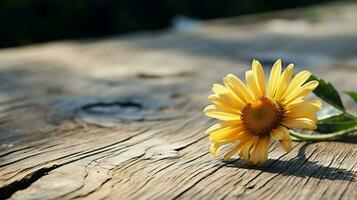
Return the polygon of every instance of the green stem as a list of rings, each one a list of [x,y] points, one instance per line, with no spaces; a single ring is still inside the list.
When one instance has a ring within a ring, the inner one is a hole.
[[[290,136],[292,140],[292,141],[297,142],[302,142],[303,140],[291,135]]]
[[[299,133],[291,130],[289,131],[291,136],[292,136],[296,139],[298,139],[308,141],[317,141],[330,140],[334,140],[342,136],[354,131],[357,131],[357,126],[356,126],[343,130],[331,133],[325,134],[321,134],[311,135]]]

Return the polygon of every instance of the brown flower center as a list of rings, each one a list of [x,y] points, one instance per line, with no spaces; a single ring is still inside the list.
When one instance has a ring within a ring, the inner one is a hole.
[[[242,115],[242,120],[245,127],[250,133],[255,135],[262,136],[269,134],[271,131],[279,125],[282,117],[283,111],[283,107],[273,102],[269,98],[264,97],[253,103],[248,104],[243,108]]]

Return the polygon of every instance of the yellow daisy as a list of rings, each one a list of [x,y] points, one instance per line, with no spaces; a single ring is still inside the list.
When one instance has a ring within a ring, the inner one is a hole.
[[[212,126],[206,131],[212,144],[210,150],[214,155],[218,155],[221,148],[225,146],[234,144],[234,146],[224,157],[225,160],[237,153],[241,158],[252,163],[262,163],[266,161],[268,156],[268,151],[271,139],[278,141],[285,150],[289,152],[292,146],[288,128],[300,128],[312,130],[316,128],[317,119],[315,114],[321,107],[321,102],[316,100],[303,100],[302,98],[314,90],[318,85],[318,81],[312,81],[305,83],[312,73],[307,71],[303,71],[292,77],[294,64],[289,64],[283,72],[281,72],[281,60],[279,59],[274,64],[271,71],[267,88],[264,72],[261,64],[257,60],[253,60],[252,65],[252,70],[246,72],[246,79],[247,85],[233,74],[229,74],[223,79],[224,85],[214,84],[212,88],[214,93],[207,98],[215,105],[208,105],[204,110],[207,116],[221,120],[220,122]]]

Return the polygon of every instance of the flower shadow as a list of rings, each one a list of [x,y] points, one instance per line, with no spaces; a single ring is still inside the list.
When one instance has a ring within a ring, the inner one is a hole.
[[[307,177],[312,178],[332,180],[351,181],[355,181],[355,172],[344,169],[332,167],[329,165],[332,164],[333,160],[326,166],[319,164],[315,161],[310,161],[306,158],[305,154],[305,150],[310,143],[305,143],[300,149],[297,157],[291,160],[287,160],[269,159],[265,164],[259,165],[261,164],[254,165],[248,164],[240,159],[235,161],[231,160],[226,163],[226,167],[232,167],[248,169],[255,170],[259,170],[263,172],[273,173],[277,173],[286,176]]]
[[[344,143],[357,144],[357,135],[355,134],[348,134],[350,135],[346,135],[342,137],[338,140],[336,141]]]

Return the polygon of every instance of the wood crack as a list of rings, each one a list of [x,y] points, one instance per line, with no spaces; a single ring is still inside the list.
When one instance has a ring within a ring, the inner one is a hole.
[[[51,171],[61,166],[59,165],[52,165],[54,166],[46,167],[42,168],[26,176],[20,180],[15,181],[11,183],[10,184],[0,188],[0,199],[5,199],[9,198],[15,193],[18,191],[23,190],[29,187],[30,185],[49,173]]]
[[[195,182],[189,187],[187,188],[183,191],[174,197],[173,200],[176,200],[177,199],[184,194],[194,187],[196,185],[203,181],[203,180],[207,178],[215,173],[224,166],[226,165],[224,164],[225,165],[221,165],[219,166],[215,169],[206,175]]]

